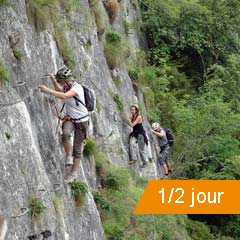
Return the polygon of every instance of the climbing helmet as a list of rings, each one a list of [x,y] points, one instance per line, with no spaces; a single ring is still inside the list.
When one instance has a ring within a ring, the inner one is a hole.
[[[156,122],[152,124],[152,129],[155,130],[159,129],[160,128],[160,124]]]
[[[66,81],[73,75],[72,71],[68,68],[67,67],[63,67],[58,70],[56,75],[55,76],[58,82]]]

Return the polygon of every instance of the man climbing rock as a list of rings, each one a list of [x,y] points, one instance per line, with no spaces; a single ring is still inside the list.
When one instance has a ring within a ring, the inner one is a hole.
[[[138,153],[137,151],[139,151],[140,156],[143,163],[141,167],[143,168],[147,166],[147,161],[148,159],[146,151],[146,145],[148,144],[148,140],[146,134],[146,133],[143,127],[143,120],[140,114],[139,115],[139,110],[138,106],[135,104],[130,107],[131,114],[128,118],[129,123],[133,130],[130,135],[130,160],[129,164],[132,164],[137,161],[137,157]]]
[[[161,151],[160,152],[161,154],[160,163],[163,167],[165,175],[162,179],[167,179],[172,170],[171,169],[168,159],[168,157],[170,153],[171,147],[173,144],[173,136],[171,141],[171,139],[168,139],[168,134],[167,132],[168,130],[161,127],[159,123],[153,123],[152,126],[152,130],[151,128],[152,133],[156,135],[158,139],[158,141],[160,148]]]
[[[65,165],[67,166],[71,165],[71,171],[64,179],[65,183],[70,183],[74,181],[77,177],[77,170],[80,163],[80,159],[82,154],[82,146],[83,142],[86,137],[89,119],[89,115],[88,110],[85,104],[84,90],[82,86],[75,81],[71,70],[66,67],[63,67],[57,71],[57,75],[51,74],[50,77],[54,86],[55,90],[53,90],[43,85],[38,85],[42,92],[48,93],[54,96],[63,100],[65,105],[65,115],[62,126],[63,132],[62,138],[65,152],[66,154],[66,161]],[[74,130],[74,137],[73,148],[70,143],[71,134]]]

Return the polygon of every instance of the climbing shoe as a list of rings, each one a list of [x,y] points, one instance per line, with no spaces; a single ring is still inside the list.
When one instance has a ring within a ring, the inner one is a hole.
[[[145,168],[147,166],[147,162],[144,162],[141,166],[141,168]]]
[[[73,164],[73,157],[70,155],[68,155],[67,157],[66,155],[65,166],[69,166]]]
[[[137,160],[130,160],[129,163],[130,165],[135,163]]]
[[[64,182],[67,183],[72,183],[77,177],[77,172],[72,172],[64,178]]]

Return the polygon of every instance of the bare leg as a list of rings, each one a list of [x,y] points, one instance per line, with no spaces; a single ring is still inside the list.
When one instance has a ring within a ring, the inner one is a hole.
[[[168,172],[171,171],[171,168],[169,163],[167,163]]]
[[[68,157],[71,153],[71,150],[72,146],[71,148],[70,140],[71,134],[74,128],[74,126],[71,121],[65,121],[63,124],[63,143],[65,152]]]
[[[68,142],[66,142],[62,145],[64,145],[64,149],[67,157],[68,156],[71,154],[71,144]]]
[[[167,163],[166,165],[164,162],[163,167],[165,174],[168,174],[168,170]]]
[[[72,166],[71,172],[76,172],[79,166],[80,162],[80,158],[74,158],[74,162]]]

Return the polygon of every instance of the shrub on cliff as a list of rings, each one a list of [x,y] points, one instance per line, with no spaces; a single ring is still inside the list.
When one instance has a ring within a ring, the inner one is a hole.
[[[26,2],[27,12],[28,17],[29,21],[35,28],[37,32],[40,32],[45,30],[48,29],[51,22],[52,9],[56,7],[55,2],[56,4],[57,0],[51,0],[53,1],[45,0],[30,0]]]
[[[58,49],[60,54],[62,55],[65,65],[67,65],[71,70],[75,69],[75,62],[73,54],[73,50],[70,45],[66,36],[62,28],[59,27],[58,23],[54,23],[54,38],[57,44]]]
[[[103,12],[99,4],[99,0],[89,0],[89,4],[95,19],[96,24],[97,28],[98,35],[100,36],[104,33],[105,27]]]
[[[83,182],[73,182],[72,184],[71,182],[71,187],[72,195],[76,203],[76,206],[79,207],[83,205],[85,201],[86,193],[88,192],[87,185]]]
[[[107,10],[109,16],[110,22],[111,23],[113,23],[117,16],[119,12],[120,6],[118,2],[118,0],[105,0],[104,3],[105,6]]]
[[[11,6],[11,1],[9,0],[0,0],[0,8],[4,7]]]
[[[32,197],[29,200],[29,205],[30,215],[32,218],[33,219],[40,217],[44,212],[47,208],[41,201],[36,198]]]
[[[114,32],[111,31],[106,34],[106,42],[104,47],[104,51],[107,62],[110,68],[113,69],[117,67],[122,63],[124,63],[129,56],[130,54],[130,48],[128,42],[124,39],[123,39],[121,35],[115,32]]]
[[[83,154],[88,157],[94,155],[96,153],[96,149],[97,150],[95,141],[92,139],[87,139],[85,145],[84,144],[84,149]]]

